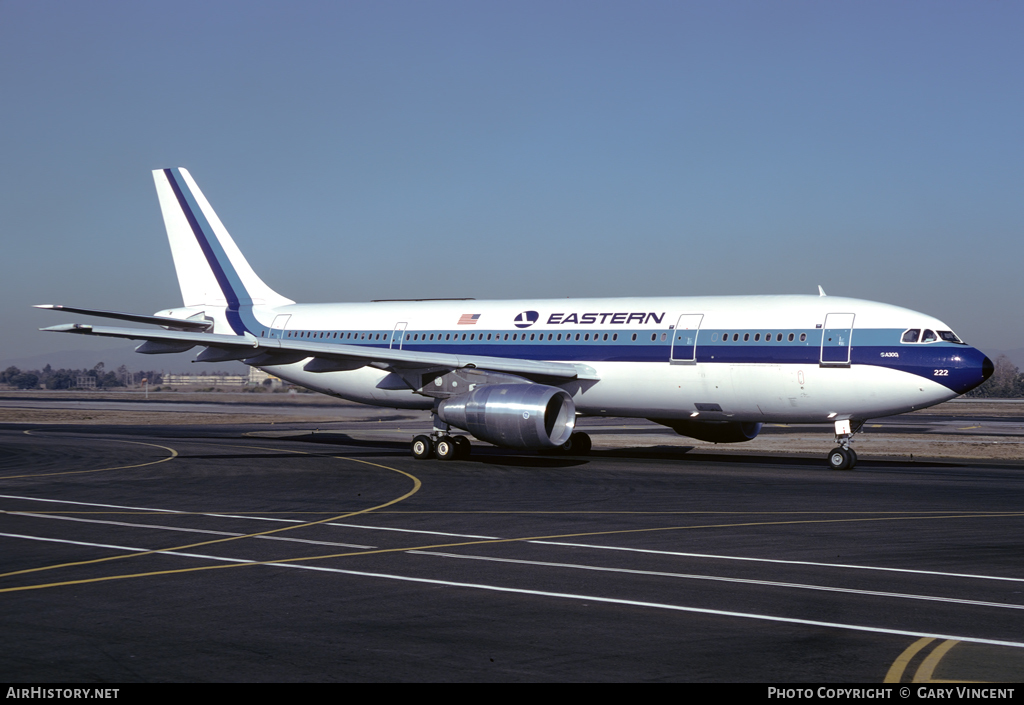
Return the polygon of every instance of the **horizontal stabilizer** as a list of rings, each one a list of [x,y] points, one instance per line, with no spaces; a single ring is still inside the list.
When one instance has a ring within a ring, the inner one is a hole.
[[[76,307],[72,307],[61,305],[34,305],[35,308],[81,314],[128,321],[138,323],[158,325],[180,330],[197,331],[206,331],[212,328],[214,322],[201,319],[181,319],[162,316],[146,315]]]

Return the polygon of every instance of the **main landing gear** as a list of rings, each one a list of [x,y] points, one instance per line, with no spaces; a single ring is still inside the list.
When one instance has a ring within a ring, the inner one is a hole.
[[[558,453],[568,455],[585,455],[589,453],[592,447],[592,442],[590,436],[584,432],[573,432],[567,441],[556,449]]]
[[[449,435],[450,427],[439,420],[437,416],[434,416],[434,429],[430,435],[419,435],[414,438],[411,445],[413,457],[419,460],[435,457],[440,460],[446,460],[467,459],[471,453],[471,443],[466,437]]]
[[[858,456],[851,446],[853,436],[860,431],[863,425],[863,421],[840,420],[835,422],[836,442],[840,445],[828,454],[828,462],[831,469],[836,470],[846,470],[855,468]]]

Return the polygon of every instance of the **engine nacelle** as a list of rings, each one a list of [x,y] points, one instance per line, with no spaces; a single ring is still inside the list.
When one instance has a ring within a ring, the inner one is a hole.
[[[570,395],[562,389],[541,384],[496,384],[481,386],[468,393],[444,400],[438,405],[437,416],[446,423],[467,431],[477,438],[496,445],[513,448],[551,448],[563,445],[569,438],[575,426],[575,405]]]
[[[720,443],[731,443],[744,442],[754,439],[762,428],[762,423],[752,422],[720,421],[700,421],[669,419],[649,419],[655,422],[669,427],[681,435],[709,442]]]

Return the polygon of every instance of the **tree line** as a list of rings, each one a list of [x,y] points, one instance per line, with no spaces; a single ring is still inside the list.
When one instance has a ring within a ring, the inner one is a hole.
[[[8,385],[19,389],[33,389],[41,387],[47,389],[71,389],[80,387],[84,378],[92,378],[95,382],[95,387],[104,389],[140,385],[143,379],[148,379],[150,385],[158,385],[162,383],[162,373],[154,371],[144,371],[130,372],[124,364],[113,371],[107,371],[103,362],[99,362],[91,369],[54,369],[48,364],[41,370],[23,371],[13,365],[0,373],[0,384]]]
[[[1019,398],[1024,397],[1024,376],[1014,364],[1004,355],[1000,355],[995,361],[993,375],[983,384],[964,395],[970,398]]]

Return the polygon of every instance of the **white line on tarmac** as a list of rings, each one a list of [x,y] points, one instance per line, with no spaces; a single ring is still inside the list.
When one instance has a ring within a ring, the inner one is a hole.
[[[8,511],[3,513],[10,515],[47,519],[129,527],[134,528],[153,529],[234,537],[248,536],[248,534],[161,525],[143,524],[94,519],[47,514]],[[373,546],[313,540],[279,536],[249,536],[249,538],[340,547],[366,549],[378,548]]]
[[[734,561],[758,562],[787,565],[797,565],[900,573],[1014,582],[1024,582],[1024,578],[948,572],[862,565],[731,556],[682,552],[565,542],[561,541],[531,540],[524,543],[604,550],[645,553],[659,555]],[[244,519],[290,523],[307,523],[299,520],[240,515],[233,515],[103,504],[7,495],[0,495],[0,499],[13,499],[142,511]],[[331,523],[329,525],[370,530],[391,531],[428,534],[485,540],[500,540],[500,537],[422,531],[385,527]]]
[[[555,598],[699,614],[817,627],[881,634],[957,641],[1020,648],[1024,648],[1024,643],[964,636],[932,633],[831,622],[711,609],[579,594],[532,590],[499,586],[403,576],[307,565],[274,562],[260,564],[275,567],[317,571],[356,576],[488,591],[493,592]],[[119,550],[142,551],[153,550],[118,546],[113,546],[9,534],[0,534],[6,537],[105,547]],[[162,553],[236,563],[256,562],[195,554],[188,554],[160,551]]]
[[[711,581],[785,588],[813,590],[871,596],[941,602],[974,606],[1024,610],[1024,605],[982,601],[935,596],[864,590],[826,586],[696,574],[688,574],[563,563],[524,560],[431,551],[412,550],[405,553],[453,558],[549,567],[553,567],[605,572]]]
[[[569,547],[632,552],[684,557],[737,561],[758,562],[781,564],[891,572],[924,575],[1017,582],[1024,582],[1024,578],[1019,578],[910,569],[819,562],[743,557],[668,551],[623,547],[596,545],[555,541],[548,541],[536,540],[529,543],[563,546]]]

